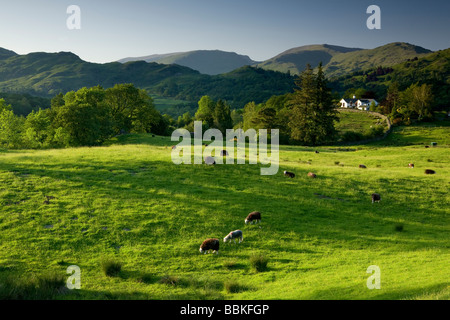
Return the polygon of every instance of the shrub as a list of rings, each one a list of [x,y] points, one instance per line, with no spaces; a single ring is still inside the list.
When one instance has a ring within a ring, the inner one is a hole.
[[[165,275],[167,276],[162,277],[159,281],[159,283],[168,285],[172,286],[176,286],[180,284],[180,282],[181,282],[179,277],[175,276]]]
[[[232,280],[228,280],[224,282],[224,286],[227,292],[230,293],[237,293],[243,290],[242,286],[237,282]]]
[[[341,136],[341,140],[344,142],[351,142],[360,141],[364,139],[364,135],[358,132],[352,131],[347,131]]]
[[[151,284],[156,282],[156,280],[154,275],[150,273],[145,273],[138,277],[137,280],[138,282],[147,284]]]
[[[251,265],[256,271],[261,272],[267,270],[268,260],[267,258],[260,254],[258,255],[254,255],[250,257],[250,261]]]
[[[111,277],[118,276],[122,268],[122,263],[119,262],[111,258],[106,259],[102,260],[101,265],[101,267],[103,271],[106,276]]]

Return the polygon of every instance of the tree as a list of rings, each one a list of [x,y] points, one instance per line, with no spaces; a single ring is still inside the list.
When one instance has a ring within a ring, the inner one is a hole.
[[[51,126],[50,118],[48,114],[49,109],[45,110],[40,109],[37,112],[33,111],[27,116],[25,121],[24,128],[24,138],[28,147],[33,148],[39,148],[48,147],[53,145],[54,131]]]
[[[65,105],[58,107],[55,111],[55,117],[53,125],[57,133],[66,137],[67,146],[87,146],[98,145],[113,135],[113,121],[110,110],[104,100],[105,92],[102,87],[94,87],[92,88],[82,88],[76,92],[72,91],[67,93],[64,97]]]
[[[227,129],[232,129],[233,127],[233,121],[232,121],[230,108],[224,101],[220,100],[216,103],[216,105],[214,111],[214,127],[218,129],[225,135]]]
[[[195,114],[195,118],[197,121],[201,121],[205,123],[208,127],[212,127],[214,124],[214,115],[216,103],[208,96],[204,96],[199,100],[198,105],[199,106],[197,111]]]
[[[23,132],[24,118],[15,115],[12,109],[11,105],[6,105],[4,99],[0,99],[0,145],[7,148],[19,148],[23,146],[22,133]]]
[[[155,109],[152,98],[143,90],[137,88],[132,84],[117,84],[112,88],[106,89],[105,102],[109,106],[114,123],[113,125],[113,129],[116,134],[123,132],[150,132],[153,124],[154,127],[161,119],[158,111]]]
[[[184,127],[190,124],[193,120],[193,119],[188,111],[181,116],[179,116],[177,122],[177,126],[180,128]]]
[[[432,105],[434,98],[432,93],[432,89],[431,85],[424,84],[420,86],[415,85],[412,91],[412,100],[411,107],[414,112],[418,115],[418,120],[420,121],[424,119],[429,119],[433,117],[433,109]]]
[[[256,123],[256,116],[259,109],[255,103],[256,102],[249,102],[244,106],[243,117],[243,130],[246,131],[249,129],[255,129],[257,124]]]
[[[390,84],[390,85],[387,92],[386,102],[384,107],[382,111],[385,114],[391,114],[394,109],[396,111],[399,100],[399,86],[398,82],[394,82]]]
[[[289,122],[289,126],[291,130],[291,138],[294,142],[309,145],[318,145],[332,140],[336,133],[334,122],[338,121],[337,112],[334,107],[331,92],[327,85],[327,82],[323,72],[322,64],[319,65],[317,76],[315,75],[309,63],[295,83],[297,87],[292,95],[289,105],[291,109],[291,117]]]
[[[417,84],[413,84],[404,91],[399,93],[399,107],[396,111],[401,114],[403,120],[406,124],[410,124],[412,119],[416,118],[420,121],[425,119],[432,118],[433,114],[433,107],[432,109],[433,97],[432,91],[430,85],[424,84],[420,86]]]

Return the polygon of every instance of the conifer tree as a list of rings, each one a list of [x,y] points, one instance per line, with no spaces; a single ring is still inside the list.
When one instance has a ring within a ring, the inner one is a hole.
[[[326,79],[323,72],[322,64],[319,65],[317,74],[314,73],[309,63],[306,68],[295,82],[297,88],[295,88],[291,100],[287,103],[291,109],[291,117],[288,125],[291,130],[291,138],[293,142],[308,145],[317,145],[332,141],[336,133],[334,122],[338,121],[337,112],[333,106],[331,90],[328,88]]]

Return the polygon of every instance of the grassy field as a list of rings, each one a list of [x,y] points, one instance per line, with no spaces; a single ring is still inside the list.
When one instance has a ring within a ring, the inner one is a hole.
[[[338,109],[339,113],[338,114],[340,121],[336,123],[336,128],[340,136],[350,131],[359,133],[363,134],[369,132],[371,128],[375,127],[379,123],[383,124],[386,132],[387,126],[386,121],[382,119],[375,115],[365,112],[358,112],[348,111],[344,109]]]
[[[60,290],[44,292],[43,296],[58,299],[449,299],[450,231],[449,209],[450,161],[449,126],[423,126],[397,128],[385,142],[348,148],[330,147],[313,148],[282,146],[280,151],[280,172],[274,176],[260,176],[260,165],[225,165],[221,166],[189,165],[176,166],[171,161],[171,138],[136,135],[122,136],[105,147],[34,151],[28,150],[0,152],[0,298],[19,297],[33,299],[55,278],[67,280],[66,269],[71,264],[81,268],[81,290]],[[222,243],[219,255],[202,255],[198,250],[202,241],[209,237],[222,238],[236,228],[244,232],[244,242],[238,245]],[[366,285],[369,275],[366,271],[370,265],[379,265],[381,272],[381,290],[369,290]],[[118,262],[122,269],[116,275],[106,276],[101,263],[108,259]],[[255,210],[262,211],[262,225],[243,225],[246,214]],[[257,271],[251,263],[258,255],[267,261],[267,267]],[[371,196],[373,192],[381,193],[382,201],[372,205]],[[283,177],[283,169],[297,173],[295,180]],[[434,169],[437,175],[424,175],[425,169]],[[309,171],[317,173],[317,180],[306,177]],[[438,147],[424,148],[435,140]],[[56,197],[45,204],[45,195]],[[409,162],[415,163],[415,169],[408,169]],[[368,169],[359,169],[358,164],[365,164]]]

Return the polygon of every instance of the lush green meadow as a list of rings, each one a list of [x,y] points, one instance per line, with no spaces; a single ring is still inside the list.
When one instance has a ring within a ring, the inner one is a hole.
[[[398,127],[386,141],[362,146],[317,148],[281,146],[280,169],[276,176],[260,176],[260,165],[174,165],[171,160],[171,138],[146,135],[121,136],[103,147],[51,150],[0,151],[0,288],[0,297],[12,297],[4,281],[25,283],[50,272],[65,278],[68,265],[78,265],[81,269],[81,290],[59,290],[53,298],[60,299],[449,299],[450,231],[449,209],[450,161],[449,126]],[[235,229],[243,230],[245,240],[240,244],[221,244],[220,254],[202,255],[198,250],[202,241],[209,237],[222,238]],[[366,285],[369,275],[366,271],[370,265],[379,265],[381,272],[381,290],[369,290]],[[108,257],[120,262],[123,267],[117,276],[105,276],[100,263]],[[244,218],[255,209],[262,212],[262,225],[244,225]],[[251,257],[261,254],[268,262],[266,270],[256,271],[251,264]],[[371,196],[373,192],[381,193],[382,201],[372,205]],[[290,179],[283,176],[283,170],[296,172],[296,179]],[[437,175],[424,175],[425,169],[434,169]],[[308,179],[307,172],[317,173],[317,179]],[[439,142],[437,147],[424,148],[433,141]],[[56,197],[45,204],[45,195]],[[358,169],[359,164],[365,164],[368,169]],[[415,169],[407,168],[412,161]]]

